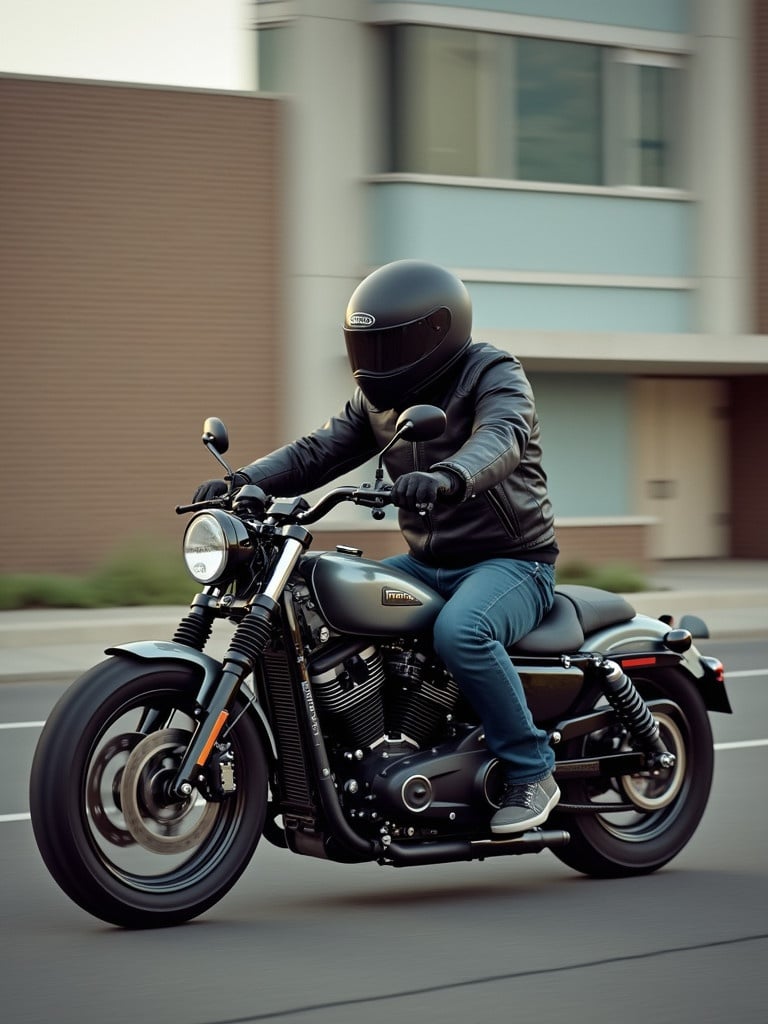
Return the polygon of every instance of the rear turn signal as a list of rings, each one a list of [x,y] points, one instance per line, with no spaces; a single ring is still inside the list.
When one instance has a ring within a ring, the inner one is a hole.
[[[701,657],[701,662],[705,664],[713,674],[716,682],[720,684],[724,685],[725,681],[725,672],[723,663],[718,659],[711,657]]]

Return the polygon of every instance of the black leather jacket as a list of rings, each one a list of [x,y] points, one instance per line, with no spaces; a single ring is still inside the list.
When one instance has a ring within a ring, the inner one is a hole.
[[[541,461],[539,429],[531,387],[518,360],[489,344],[471,344],[465,357],[440,395],[424,396],[424,400],[440,406],[447,414],[447,430],[440,438],[424,443],[397,442],[384,458],[391,480],[414,470],[447,469],[464,481],[462,490],[448,502],[440,502],[425,517],[401,508],[398,523],[413,556],[432,565],[459,566],[494,557],[515,557],[553,563],[557,554],[552,511]],[[398,411],[376,411],[358,388],[343,409],[321,428],[238,470],[273,496],[290,496],[316,489],[374,457],[392,438]]]

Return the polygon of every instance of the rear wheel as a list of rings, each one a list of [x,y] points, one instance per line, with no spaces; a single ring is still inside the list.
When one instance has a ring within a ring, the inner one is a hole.
[[[574,869],[593,876],[616,877],[653,872],[674,858],[691,839],[705,810],[711,786],[714,761],[712,733],[705,705],[690,679],[678,668],[665,668],[643,677],[632,676],[633,683],[646,701],[663,699],[672,705],[654,714],[666,749],[677,757],[673,768],[627,776],[563,782],[561,804],[590,805],[595,809],[586,813],[558,812],[551,817],[571,834],[570,844],[552,850],[558,858]],[[591,757],[630,750],[625,732],[618,726],[570,741],[557,756],[564,759]],[[601,691],[595,688],[577,710],[583,714],[606,703]]]
[[[30,778],[30,809],[35,838],[48,869],[66,894],[95,917],[125,927],[154,927],[175,924],[199,915],[219,900],[234,884],[248,863],[263,831],[267,802],[267,768],[260,731],[241,705],[233,710],[231,728],[219,738],[230,745],[234,791],[219,800],[207,800],[195,790],[186,800],[171,797],[170,786],[194,728],[194,699],[198,686],[193,665],[169,662],[138,662],[116,657],[97,666],[74,684],[49,716],[36,750]]]

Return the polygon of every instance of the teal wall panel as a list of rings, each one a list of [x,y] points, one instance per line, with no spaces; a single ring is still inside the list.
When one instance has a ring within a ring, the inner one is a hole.
[[[486,329],[661,333],[687,333],[694,330],[694,293],[687,290],[511,284],[490,284],[467,282],[473,302],[476,333]]]
[[[692,245],[694,208],[690,202],[617,196],[439,185],[405,182],[376,182],[371,185],[372,225],[372,262],[377,264],[404,257],[432,259],[455,267],[495,269],[664,276],[691,276],[694,264]]]
[[[631,477],[629,464],[628,378],[619,375],[533,374],[528,375],[534,388],[541,427],[544,464],[556,517],[598,517],[631,515],[628,497]]]

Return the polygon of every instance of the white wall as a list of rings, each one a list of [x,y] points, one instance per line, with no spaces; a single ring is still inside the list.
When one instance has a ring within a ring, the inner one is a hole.
[[[752,184],[750,177],[749,80],[750,69],[748,0],[695,0],[693,7],[696,54],[692,86],[694,96],[692,138],[694,180],[692,186],[699,200],[697,245],[699,285],[698,322],[694,330],[723,335],[733,344],[733,336],[748,334],[752,331],[750,265],[752,246],[749,219]]]
[[[241,91],[255,88],[255,34],[250,30],[254,21],[254,8],[250,0],[0,0],[0,73],[131,82],[160,85]]]

